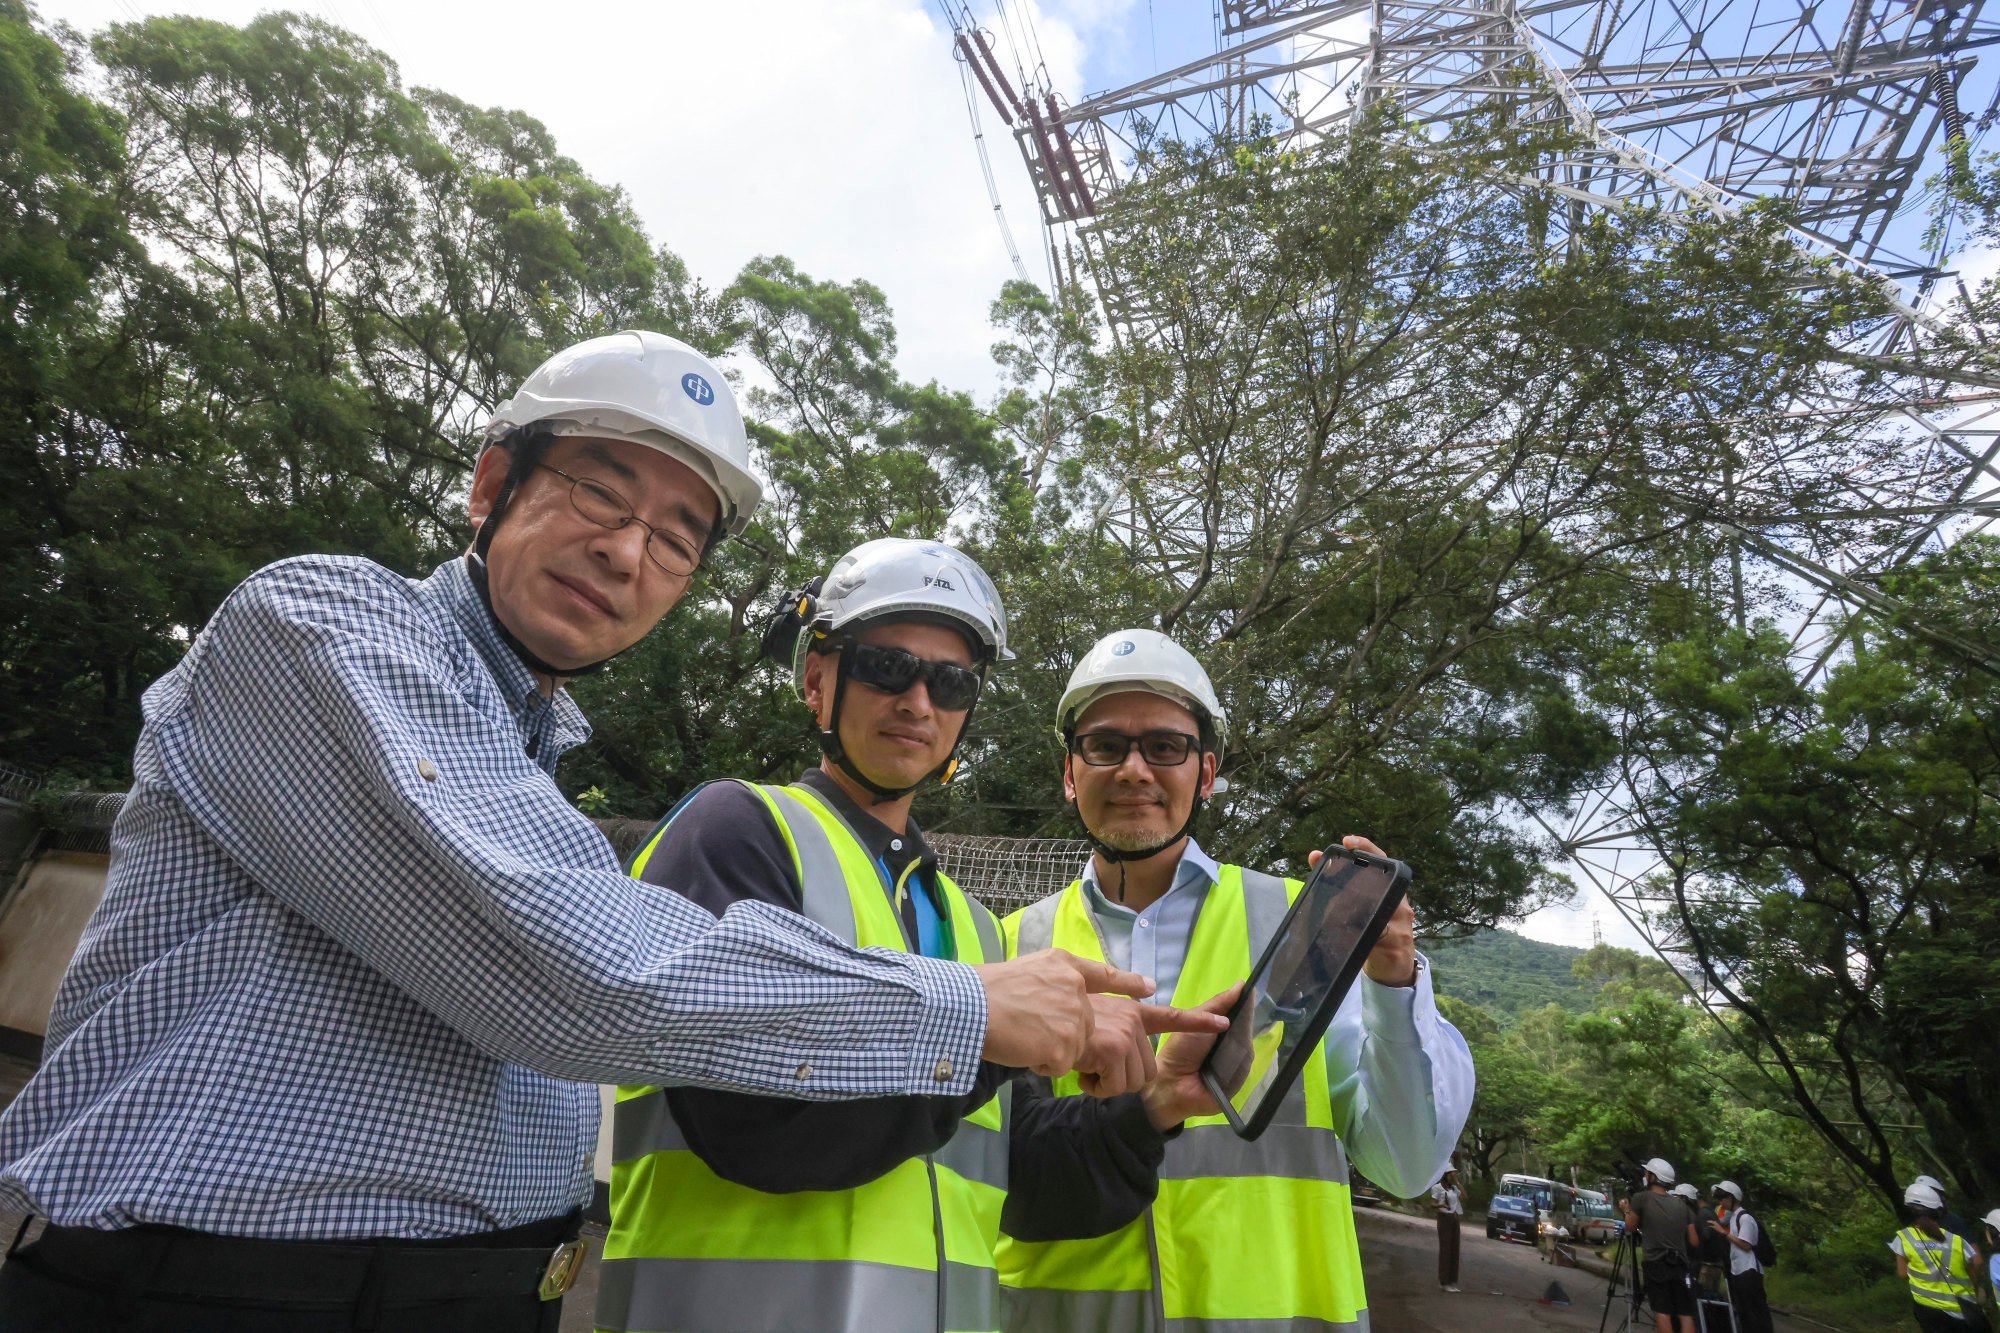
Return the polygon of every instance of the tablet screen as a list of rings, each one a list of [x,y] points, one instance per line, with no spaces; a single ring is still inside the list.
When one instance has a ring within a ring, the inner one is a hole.
[[[1219,1040],[1208,1064],[1244,1122],[1250,1122],[1268,1096],[1283,1097],[1289,1081],[1279,1078],[1308,1034],[1314,1016],[1329,996],[1350,986],[1378,936],[1385,903],[1400,898],[1404,890],[1396,863],[1367,863],[1340,856],[1333,859],[1301,889],[1302,904],[1286,918],[1276,945],[1250,980],[1248,1005],[1241,1002],[1231,1026]]]

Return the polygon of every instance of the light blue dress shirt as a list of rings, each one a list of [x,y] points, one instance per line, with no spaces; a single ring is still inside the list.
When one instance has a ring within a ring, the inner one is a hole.
[[[1443,1175],[1469,1114],[1475,1087],[1473,1061],[1463,1036],[1438,1013],[1429,961],[1419,953],[1417,980],[1412,987],[1385,987],[1363,975],[1342,1002],[1324,1037],[1335,1121],[1352,1162],[1371,1180],[1401,1198],[1419,1197]],[[1154,977],[1158,987],[1153,1003],[1173,996],[1202,905],[1219,878],[1219,865],[1190,837],[1169,891],[1141,912],[1113,900],[1098,883],[1093,857],[1082,871],[1082,889],[1113,965]]]
[[[132,791],[114,827],[107,887],[55,999],[43,1065],[0,1119],[0,1209],[38,1212],[66,1225],[116,1229],[146,1223],[269,1238],[443,1237],[520,1225],[561,1214],[589,1200],[601,1083],[679,1082],[809,1098],[967,1092],[979,1064],[985,993],[970,969],[893,950],[852,950],[803,916],[761,903],[738,904],[719,919],[676,893],[628,878],[602,834],[561,796],[550,770],[589,730],[565,693],[548,698],[505,644],[458,559],[418,582],[357,558],[309,557],[262,569],[229,596],[180,664],[147,690]]]

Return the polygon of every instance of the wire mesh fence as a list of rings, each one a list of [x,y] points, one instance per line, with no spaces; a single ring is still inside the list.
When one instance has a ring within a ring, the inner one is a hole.
[[[1003,916],[1066,887],[1079,876],[1090,852],[1089,843],[1080,839],[1054,838],[1025,838],[940,834],[929,837],[944,872],[971,896],[985,903],[996,915]]]
[[[985,903],[996,915],[1002,916],[1065,888],[1077,877],[1089,854],[1089,844],[1081,839],[1031,838],[938,834],[929,837],[944,872],[969,894]],[[62,850],[108,852],[110,830],[126,798],[126,793],[78,793],[68,796],[43,816],[48,832],[47,846]],[[655,825],[648,821],[621,819],[595,820],[621,861],[628,859]],[[0,783],[6,780],[8,769],[0,765]]]

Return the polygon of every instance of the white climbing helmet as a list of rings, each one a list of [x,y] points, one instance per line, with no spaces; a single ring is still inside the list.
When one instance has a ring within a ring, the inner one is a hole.
[[[1670,1192],[1675,1195],[1683,1198],[1692,1203],[1698,1202],[1699,1193],[1695,1185],[1690,1182],[1685,1182],[1678,1185]]]
[[[830,635],[857,624],[886,617],[932,616],[969,630],[988,660],[1013,660],[1014,654],[1008,649],[1005,614],[997,589],[979,565],[961,551],[942,542],[884,537],[866,542],[843,555],[828,574],[810,607],[802,610],[814,635]]]
[[[1126,629],[1104,636],[1086,653],[1073,670],[1058,706],[1057,729],[1067,736],[1082,713],[1097,699],[1113,694],[1132,691],[1152,692],[1187,707],[1212,733],[1213,748],[1219,765],[1228,736],[1227,715],[1204,669],[1193,655],[1162,633],[1145,629]]]
[[[1731,1199],[1740,1204],[1743,1200],[1743,1193],[1740,1186],[1730,1180],[1724,1180],[1717,1183],[1714,1187],[1714,1192],[1729,1195]]]
[[[1663,1159],[1656,1157],[1644,1163],[1644,1170],[1652,1174],[1656,1180],[1665,1185],[1673,1185],[1676,1179],[1676,1174],[1672,1165]]]
[[[514,395],[496,410],[484,433],[489,445],[517,427],[540,424],[558,436],[586,436],[630,442],[656,449],[692,469],[718,496],[724,530],[733,537],[746,527],[762,496],[761,485],[749,471],[747,435],[734,395],[719,369],[706,357],[682,341],[656,332],[634,330],[593,338],[557,352],[529,375]]]

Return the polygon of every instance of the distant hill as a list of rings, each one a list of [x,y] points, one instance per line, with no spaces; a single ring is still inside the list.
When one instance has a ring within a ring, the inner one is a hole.
[[[1590,1009],[1591,995],[1572,975],[1572,964],[1585,950],[1533,940],[1508,930],[1484,930],[1459,941],[1423,940],[1420,946],[1434,964],[1436,991],[1482,1007],[1505,1025],[1523,1013],[1553,1003],[1578,1013]]]

